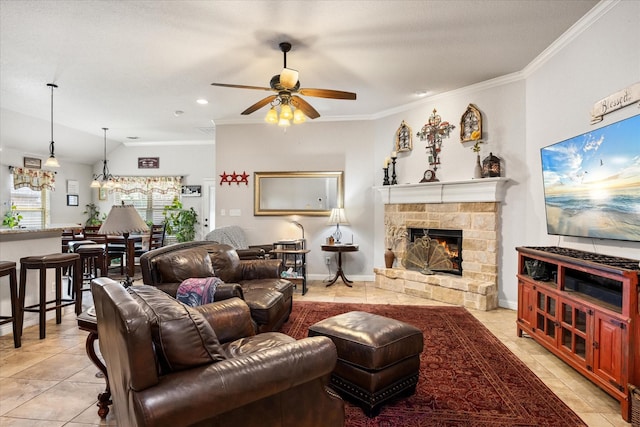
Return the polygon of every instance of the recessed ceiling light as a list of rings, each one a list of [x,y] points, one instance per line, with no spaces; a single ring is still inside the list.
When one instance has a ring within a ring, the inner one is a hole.
[[[205,105],[208,104],[208,100],[201,98],[202,99],[198,99],[196,102],[201,105]]]
[[[132,140],[136,140],[140,138],[137,136],[129,136],[125,138]]]
[[[178,117],[184,114],[184,111],[180,110],[176,110],[174,113],[174,116]]]
[[[426,90],[417,90],[415,93],[415,95],[419,97],[423,97],[427,95],[428,93],[428,91]]]

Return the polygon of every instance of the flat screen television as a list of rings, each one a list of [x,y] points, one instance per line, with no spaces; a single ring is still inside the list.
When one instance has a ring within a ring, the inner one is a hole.
[[[640,241],[640,114],[554,144],[541,148],[541,154],[547,228],[548,234],[613,240]]]

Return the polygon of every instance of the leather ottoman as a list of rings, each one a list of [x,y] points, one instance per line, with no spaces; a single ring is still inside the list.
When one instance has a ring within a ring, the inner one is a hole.
[[[419,375],[420,355],[423,349],[423,335],[419,329],[409,324],[381,316],[364,312],[353,311],[325,319],[311,326],[308,332],[308,336],[327,336],[333,341],[337,349],[338,359],[331,377],[332,387],[337,390],[342,397],[355,403],[362,408],[367,416],[373,417],[379,414],[382,405],[393,399],[412,395],[415,391]]]

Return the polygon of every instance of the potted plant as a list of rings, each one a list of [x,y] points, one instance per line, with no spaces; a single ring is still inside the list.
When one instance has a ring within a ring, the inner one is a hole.
[[[187,210],[183,209],[183,205],[177,197],[173,199],[172,204],[164,207],[163,214],[165,221],[167,234],[175,236],[178,242],[184,242],[193,241],[195,238],[195,224],[197,224],[197,214],[193,207]]]
[[[82,213],[88,215],[88,219],[85,223],[85,226],[96,226],[101,225],[105,218],[106,220],[106,215],[100,216],[100,211],[98,206],[93,203],[86,204],[86,210]]]
[[[20,222],[24,217],[16,210],[16,206],[12,203],[11,208],[4,214],[2,225],[13,229],[18,227]]]

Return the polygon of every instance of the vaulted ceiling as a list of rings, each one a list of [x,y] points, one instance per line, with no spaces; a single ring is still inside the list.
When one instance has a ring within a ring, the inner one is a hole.
[[[284,40],[294,44],[287,57],[287,66],[299,70],[301,86],[357,92],[357,101],[304,97],[322,114],[318,120],[367,119],[417,100],[417,91],[432,95],[520,71],[597,4],[597,0],[560,0],[276,1],[200,1],[178,0],[152,1],[0,0],[0,95],[2,145],[45,156],[50,138],[50,90],[45,84],[52,82],[59,86],[54,93],[54,135],[57,157],[90,164],[102,159],[102,127],[109,127],[110,149],[120,143],[159,143],[175,141],[211,141],[215,124],[262,122],[268,107],[244,117],[240,113],[270,92],[210,86],[216,82],[268,87],[270,78],[281,71],[284,58],[277,45]],[[205,106],[195,102],[200,98],[209,100]]]

